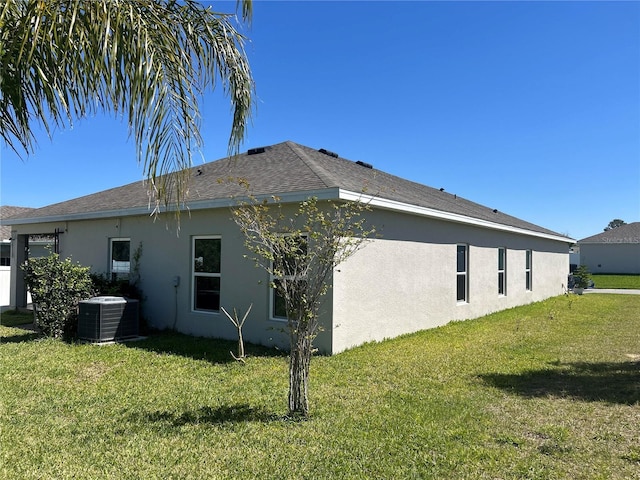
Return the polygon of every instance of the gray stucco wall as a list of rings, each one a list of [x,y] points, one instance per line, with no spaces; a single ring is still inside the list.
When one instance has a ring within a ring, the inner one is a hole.
[[[580,244],[580,260],[581,264],[586,265],[590,272],[604,274],[608,273],[619,274],[640,274],[640,243],[616,244]]]
[[[253,302],[252,310],[243,329],[245,341],[288,349],[288,338],[285,331],[286,321],[270,319],[270,293],[268,275],[243,255],[250,253],[244,247],[244,239],[239,229],[230,219],[230,213],[227,209],[187,212],[182,215],[179,234],[171,217],[155,220],[147,216],[140,216],[19,226],[19,234],[31,234],[60,229],[64,232],[60,237],[60,255],[91,268],[93,273],[106,273],[109,269],[109,245],[112,238],[130,238],[131,252],[142,243],[142,255],[140,261],[140,286],[144,296],[142,311],[150,326],[160,329],[174,328],[183,333],[198,336],[209,336],[233,340],[237,339],[237,330],[222,312],[215,313],[192,310],[192,236],[221,236],[221,281],[220,304],[231,313],[235,307],[242,316]],[[321,351],[330,352],[330,327],[329,322],[315,342]],[[179,287],[174,287],[175,276],[180,277]],[[323,308],[325,318],[331,311]]]
[[[568,244],[385,211],[370,212],[368,221],[378,228],[383,238],[372,240],[334,273],[333,285],[321,309],[323,330],[315,342],[321,352],[335,353],[368,341],[375,341],[444,324],[450,321],[474,318],[495,311],[540,300],[563,293],[569,267]],[[61,229],[60,243],[61,255],[91,267],[94,273],[108,272],[110,238],[130,238],[132,252],[141,243],[142,253],[140,262],[141,288],[144,294],[143,313],[150,325],[156,328],[173,328],[191,335],[237,339],[235,328],[223,313],[192,312],[192,236],[215,235],[221,237],[221,305],[230,312],[235,306],[242,315],[252,302],[253,308],[243,330],[245,341],[287,348],[288,344],[284,322],[270,319],[270,293],[268,275],[246,258],[242,234],[231,220],[228,209],[187,212],[182,216],[179,235],[170,220],[139,216],[33,225],[15,226],[19,234],[36,234]],[[456,300],[456,246],[459,242],[469,246],[469,301],[460,305]],[[507,247],[507,296],[497,294],[497,247]],[[533,290],[525,291],[524,269],[526,248],[533,251]],[[173,279],[180,276],[180,285],[174,288]]]
[[[334,275],[333,302],[334,321],[333,340],[333,351],[337,352],[368,341],[377,341],[445,324],[451,321],[475,318],[496,311],[541,300],[564,293],[569,269],[568,244],[482,229],[448,222],[377,212],[372,222],[382,226],[382,238],[373,240],[340,268]],[[468,267],[468,302],[458,303],[456,297],[456,244],[465,244],[469,246]],[[498,247],[505,247],[507,251],[507,284],[506,295],[498,295]],[[525,289],[525,251],[532,249],[532,290]]]

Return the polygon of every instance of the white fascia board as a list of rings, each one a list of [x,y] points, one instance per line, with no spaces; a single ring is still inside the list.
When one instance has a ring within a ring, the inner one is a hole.
[[[357,192],[336,188],[282,193],[275,195],[267,194],[254,196],[257,200],[270,199],[276,196],[281,203],[301,202],[313,196],[319,200],[337,200],[360,201],[379,208],[469,225],[501,231],[542,238],[570,244],[577,243],[575,239],[530,230],[497,223],[466,216],[418,206]],[[153,211],[149,206],[128,209],[81,213],[22,219],[17,218],[3,220],[3,225],[18,225],[42,223],[52,223],[66,221],[99,219],[130,216],[146,215],[153,216]],[[250,199],[246,196],[190,202],[183,208],[186,212],[199,210],[219,208],[227,208],[238,205]],[[168,211],[176,211],[174,206]]]
[[[117,210],[109,210],[94,212],[87,212],[57,215],[41,217],[3,219],[3,225],[22,225],[44,223],[55,223],[59,222],[87,220],[144,215],[154,216],[153,208],[149,206]],[[301,202],[315,196],[319,200],[339,200],[339,188],[326,189],[297,192],[287,192],[275,195],[267,194],[254,196],[257,200],[270,199],[276,196],[281,203]],[[185,212],[208,209],[227,208],[249,201],[249,196],[243,196],[190,202],[182,208]],[[167,210],[163,209],[160,213],[175,211],[177,207],[171,207]]]
[[[351,201],[359,201],[383,209],[400,212],[447,221],[480,227],[495,230],[542,238],[567,243],[576,243],[573,239],[566,237],[544,233],[507,225],[497,223],[453,213],[446,212],[387,199],[383,198],[345,190],[340,190],[340,199]]]
[[[110,210],[94,212],[86,212],[66,214],[27,218],[15,218],[3,220],[3,225],[22,225],[44,223],[52,223],[79,220],[86,220],[110,218],[137,215],[151,215],[152,210],[148,207],[139,207],[130,209],[114,210]]]

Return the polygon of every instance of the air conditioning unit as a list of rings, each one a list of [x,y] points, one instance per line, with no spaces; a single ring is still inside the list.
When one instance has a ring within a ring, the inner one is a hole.
[[[102,296],[79,302],[78,335],[80,339],[99,342],[120,340],[139,336],[139,302],[136,300],[113,296]]]

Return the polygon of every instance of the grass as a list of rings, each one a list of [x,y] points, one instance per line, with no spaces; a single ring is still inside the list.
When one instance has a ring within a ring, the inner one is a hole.
[[[0,325],[7,327],[10,327],[32,323],[33,323],[33,313],[29,313],[19,312],[15,310],[8,310],[10,311],[3,312],[0,316]]]
[[[592,276],[596,288],[607,289],[640,289],[640,275],[611,275],[593,274]]]
[[[640,331],[638,323],[640,297],[620,295],[570,295],[383,342],[365,345],[333,357],[314,357],[311,368],[311,419],[299,422],[286,419],[287,357],[275,351],[248,345],[246,366],[231,360],[234,343],[164,333],[140,342],[102,346],[37,339],[30,331],[0,326],[0,477],[8,479],[148,479],[212,479],[216,478],[319,479],[417,478],[450,479],[627,479],[640,477],[640,440],[637,433],[640,410]]]

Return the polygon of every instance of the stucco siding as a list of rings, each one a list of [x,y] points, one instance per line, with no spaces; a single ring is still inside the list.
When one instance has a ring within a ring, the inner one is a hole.
[[[233,340],[237,339],[237,330],[223,313],[194,311],[192,307],[192,237],[197,236],[218,236],[221,240],[221,269],[220,304],[232,314],[235,307],[242,316],[252,303],[252,309],[243,329],[244,339],[249,342],[287,348],[286,322],[269,319],[270,293],[268,275],[244,255],[250,254],[244,246],[244,239],[239,229],[231,220],[227,209],[196,211],[182,216],[179,233],[171,219],[168,223],[162,218],[155,221],[147,216],[135,216],[109,219],[78,221],[20,227],[20,234],[47,232],[59,228],[64,232],[60,237],[60,255],[90,268],[93,273],[101,274],[109,272],[109,247],[111,238],[129,238],[132,253],[141,244],[142,252],[139,264],[141,290],[143,295],[142,314],[151,327],[159,329],[174,329],[190,335],[218,337]],[[327,321],[316,343],[321,352],[330,352],[330,325]],[[330,307],[323,306],[324,317],[330,313]],[[179,277],[179,286],[174,286],[174,277]],[[330,303],[330,295],[325,303]]]
[[[336,353],[368,341],[377,341],[445,324],[451,321],[475,318],[491,312],[540,300],[563,293],[569,266],[568,244],[561,242],[383,210],[373,210],[366,219],[382,236],[371,240],[352,257],[338,267],[333,276],[333,284],[321,307],[322,331],[314,342],[322,353]],[[222,313],[196,311],[192,309],[193,284],[192,269],[193,260],[192,243],[193,236],[215,236],[221,239],[220,304],[231,313],[235,307],[241,315],[254,304],[243,330],[245,341],[287,348],[286,322],[270,319],[270,292],[268,275],[247,258],[243,235],[230,218],[230,211],[223,209],[199,210],[183,214],[179,234],[171,220],[139,216],[16,226],[20,235],[45,233],[60,229],[60,254],[90,267],[94,273],[108,273],[110,238],[129,238],[132,253],[141,244],[142,252],[139,264],[140,286],[143,294],[142,313],[150,326],[161,329],[170,328],[192,335],[237,339],[236,329]],[[465,302],[456,302],[456,247],[459,243],[468,246],[468,295]],[[497,292],[498,247],[505,247],[507,254],[507,293],[501,296]],[[527,248],[532,250],[532,290],[525,289],[525,261]],[[178,287],[174,286],[176,276],[180,279]]]
[[[564,293],[569,266],[568,245],[548,240],[526,238],[519,235],[491,232],[476,228],[434,220],[398,218],[396,222],[391,222],[386,213],[372,216],[371,221],[383,225],[383,238],[372,240],[363,249],[341,266],[334,276],[333,299],[334,330],[333,335],[333,351],[338,352],[364,342],[375,341],[442,325],[451,321],[475,318],[496,311],[541,300]],[[466,302],[458,302],[456,296],[456,251],[458,243],[468,245],[468,293]],[[506,248],[506,295],[498,295],[498,247]],[[532,289],[526,290],[525,267],[527,249],[532,249]]]
[[[632,274],[640,274],[640,243],[635,243],[587,244],[580,244],[580,256],[581,264],[586,265],[589,270],[593,273]]]

